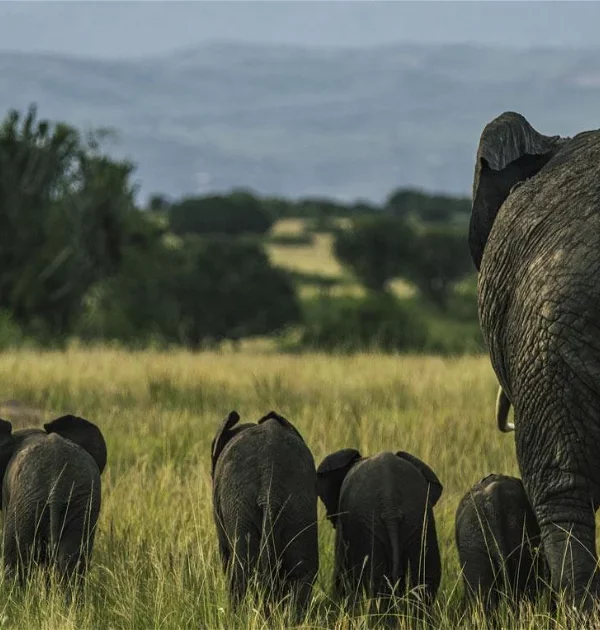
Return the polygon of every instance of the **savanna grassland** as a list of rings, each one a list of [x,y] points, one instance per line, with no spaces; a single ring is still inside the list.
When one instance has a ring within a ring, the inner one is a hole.
[[[73,348],[64,352],[14,351],[0,355],[1,398],[21,401],[28,408],[6,407],[0,412],[18,428],[71,411],[100,425],[108,444],[109,462],[103,476],[103,503],[92,568],[86,583],[81,607],[66,605],[55,589],[46,594],[35,581],[24,595],[5,583],[0,586],[0,624],[5,628],[264,628],[266,620],[250,606],[236,616],[228,609],[226,585],[219,561],[211,507],[210,444],[219,423],[229,411],[236,408],[244,420],[255,420],[273,408],[296,424],[314,454],[316,463],[334,449],[353,445],[366,454],[384,450],[408,450],[432,465],[444,485],[444,494],[435,509],[444,573],[435,611],[434,627],[478,627],[477,618],[463,619],[457,609],[462,588],[454,539],[454,513],[460,497],[475,482],[490,471],[517,474],[512,435],[499,434],[494,423],[495,378],[486,357],[444,359],[433,357],[283,355],[266,352],[168,353]],[[329,599],[332,565],[333,531],[319,504],[320,571],[314,591],[312,611],[303,628],[365,628],[367,617],[346,618]],[[274,627],[291,627],[282,617]],[[502,626],[518,626],[508,616]]]

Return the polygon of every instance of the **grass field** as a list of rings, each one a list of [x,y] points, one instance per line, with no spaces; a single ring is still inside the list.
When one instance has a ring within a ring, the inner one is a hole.
[[[266,249],[273,264],[290,271],[316,275],[337,280],[338,284],[328,289],[330,295],[360,296],[365,294],[365,290],[348,271],[343,268],[335,257],[333,250],[333,235],[329,233],[313,233],[313,243],[295,245],[267,244]],[[272,229],[272,235],[298,235],[303,233],[306,228],[306,221],[302,219],[285,219],[277,222]],[[400,278],[390,281],[390,286],[394,293],[400,297],[409,297],[414,295],[415,291],[411,284]],[[319,292],[320,288],[310,284],[305,284],[299,287],[300,294],[303,298],[310,297]],[[347,225],[347,221],[341,219],[337,222],[342,226]]]
[[[17,351],[0,355],[2,398],[22,401],[48,419],[65,412],[77,413],[97,423],[106,435],[110,459],[103,477],[103,504],[92,569],[86,583],[84,604],[78,608],[66,606],[54,590],[45,596],[34,584],[28,593],[11,592],[8,583],[0,584],[0,624],[2,628],[264,628],[264,619],[251,607],[234,617],[227,606],[226,585],[220,569],[211,507],[210,444],[220,420],[233,408],[245,419],[255,420],[273,408],[290,419],[301,432],[318,462],[330,451],[347,446],[358,447],[364,454],[393,449],[410,451],[430,464],[444,484],[444,494],[435,509],[444,571],[442,586],[435,606],[436,627],[478,627],[475,622],[457,618],[461,587],[453,532],[455,508],[464,491],[489,471],[517,474],[513,437],[496,431],[493,414],[496,382],[487,358],[384,357],[375,355],[339,358],[316,355],[291,356],[255,353],[189,354],[72,349],[64,353]],[[319,504],[320,571],[311,614],[303,628],[361,628],[366,620],[345,618],[328,598],[331,578],[333,532]],[[9,417],[15,427],[30,424],[16,413]],[[507,617],[503,627],[544,627],[533,623],[518,626]]]

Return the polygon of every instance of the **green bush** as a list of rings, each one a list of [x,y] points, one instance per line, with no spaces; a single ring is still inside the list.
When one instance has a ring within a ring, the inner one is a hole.
[[[235,340],[251,336],[268,335],[279,332],[287,326],[298,322],[301,317],[300,307],[292,281],[285,271],[273,266],[263,249],[255,243],[238,239],[213,239],[187,243],[185,264],[176,282],[182,317],[181,329],[186,345],[197,347],[204,343],[218,343],[226,339]]]
[[[24,340],[24,336],[22,330],[14,321],[9,312],[0,309],[0,351],[19,346],[23,344]]]
[[[389,280],[400,275],[413,257],[414,230],[409,223],[396,217],[378,216],[356,218],[351,228],[337,233],[334,243],[334,254],[341,264],[349,268],[364,286],[371,291],[382,292],[386,290]]]
[[[142,247],[128,249],[120,273],[97,287],[87,295],[85,314],[77,332],[86,340],[97,338],[120,340],[129,345],[140,346],[151,341],[160,344],[177,343],[193,348],[218,344],[226,339],[237,340],[245,337],[273,334],[300,319],[300,309],[292,281],[284,271],[273,267],[262,248],[254,242],[242,239],[186,238],[176,247],[168,246],[163,239],[147,243]]]
[[[264,234],[269,231],[274,222],[274,218],[263,206],[260,200],[250,193],[243,191],[235,191],[229,195],[214,195],[203,197],[189,197],[172,204],[169,208],[169,216],[171,229],[175,234],[182,235],[188,234],[213,235]]]
[[[473,272],[473,265],[468,248],[467,239],[463,230],[441,225],[428,225],[417,230],[414,239],[412,256],[405,264],[402,275],[415,284],[423,297],[442,310],[448,310],[450,300],[454,293],[456,283]]]
[[[303,347],[324,351],[355,352],[377,350],[386,352],[409,351],[418,351],[427,344],[427,329],[418,313],[408,304],[390,295],[383,294],[359,298],[348,297],[338,298],[319,297],[306,304],[305,326],[300,342]]]

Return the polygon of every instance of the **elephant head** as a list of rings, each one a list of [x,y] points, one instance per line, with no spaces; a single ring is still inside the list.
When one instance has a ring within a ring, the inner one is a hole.
[[[327,517],[335,528],[337,523],[337,516],[340,493],[344,480],[352,468],[363,459],[359,451],[355,449],[347,448],[333,453],[324,458],[317,470],[317,493],[325,505]],[[420,472],[428,484],[429,492],[429,502],[432,507],[438,502],[444,488],[437,476],[429,466],[416,457],[400,450],[396,456],[407,461]]]
[[[485,126],[481,135],[476,158],[472,197],[472,212],[469,230],[469,247],[475,266],[479,271],[485,246],[498,211],[515,186],[536,175],[547,163],[567,139],[556,136],[546,136],[537,132],[522,115],[514,112],[505,112]]]
[[[11,423],[0,418],[0,486],[6,472],[9,462],[22,443],[24,439],[31,435],[39,433],[49,435],[54,433],[78,445],[92,457],[98,467],[100,473],[102,473],[107,462],[107,447],[101,431],[96,425],[83,418],[71,415],[65,415],[45,424],[43,429],[24,429],[13,432]]]

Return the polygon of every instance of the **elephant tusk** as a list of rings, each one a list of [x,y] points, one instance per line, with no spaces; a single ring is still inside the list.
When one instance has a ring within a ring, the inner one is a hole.
[[[506,433],[514,431],[515,427],[514,423],[508,421],[508,416],[511,404],[510,401],[503,390],[501,386],[499,386],[496,402],[496,418],[498,429],[502,432]]]

